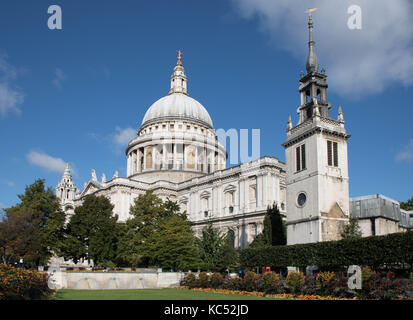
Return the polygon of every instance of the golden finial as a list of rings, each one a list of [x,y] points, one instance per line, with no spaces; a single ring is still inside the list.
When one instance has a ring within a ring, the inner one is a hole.
[[[310,14],[318,9],[316,8],[310,8],[305,12],[308,13],[310,15],[312,15]]]
[[[183,52],[179,49],[179,50],[175,52],[178,54],[177,62],[177,65],[182,65],[181,62],[181,56]]]
[[[69,169],[69,165],[70,164],[66,163],[66,169]]]

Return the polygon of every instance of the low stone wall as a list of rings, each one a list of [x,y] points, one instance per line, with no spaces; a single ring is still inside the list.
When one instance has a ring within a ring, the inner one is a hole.
[[[86,271],[78,272],[62,270],[59,268],[51,268],[47,271],[50,277],[49,283],[49,287],[59,289],[71,289],[92,290],[115,289],[129,289],[164,288],[178,286],[181,280],[184,276],[184,273],[178,272],[96,272]]]

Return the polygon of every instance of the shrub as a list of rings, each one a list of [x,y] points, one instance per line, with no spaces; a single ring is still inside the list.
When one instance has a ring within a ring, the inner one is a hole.
[[[200,287],[203,288],[207,288],[209,285],[209,277],[207,273],[205,272],[200,272],[198,276],[199,282]]]
[[[223,281],[223,276],[219,273],[213,273],[210,278],[210,284],[212,288],[216,289],[222,287]]]
[[[287,275],[286,282],[291,293],[295,295],[300,293],[303,285],[304,285],[304,282],[305,278],[303,273],[301,272],[291,272]]]
[[[279,276],[274,272],[267,272],[262,275],[263,284],[263,289],[265,293],[276,293],[276,290],[278,283],[280,280]]]
[[[374,275],[374,271],[367,267],[363,267],[365,268],[362,268],[362,281],[367,281],[372,277],[370,276]]]
[[[321,295],[326,296],[332,295],[335,288],[335,285],[337,281],[336,276],[334,272],[321,272],[316,275],[316,282],[319,289]]]
[[[362,289],[357,291],[357,297],[364,299],[375,299],[388,300],[402,298],[404,299],[408,297],[407,291],[408,287],[408,282],[400,279],[395,279],[395,274],[389,270],[388,272],[374,273],[368,278],[365,278],[362,284]]]
[[[0,300],[35,300],[47,298],[53,291],[48,286],[48,275],[32,270],[25,270],[8,265],[0,264]]]
[[[412,291],[413,291],[413,274],[410,275],[409,290]]]
[[[275,287],[275,293],[278,294],[283,294],[288,293],[289,290],[288,287],[286,280],[284,280],[282,279],[278,281]]]
[[[305,295],[319,295],[320,291],[318,285],[317,287],[316,278],[314,275],[307,275],[306,277],[305,275],[304,283],[302,287],[302,293]]]
[[[249,291],[255,291],[256,289],[256,282],[258,279],[257,273],[250,271],[246,273],[243,280],[244,284],[244,290]]]
[[[244,283],[242,278],[238,277],[231,279],[230,283],[229,284],[229,289],[234,290],[243,290],[244,288]]]
[[[197,286],[196,275],[192,273],[188,273],[183,279],[181,282],[181,285],[191,287],[189,288],[193,288]]]
[[[357,293],[353,290],[349,289],[348,284],[348,278],[341,272],[340,274],[336,276],[336,281],[332,290],[331,295],[336,297],[343,298],[353,298],[356,294]]]

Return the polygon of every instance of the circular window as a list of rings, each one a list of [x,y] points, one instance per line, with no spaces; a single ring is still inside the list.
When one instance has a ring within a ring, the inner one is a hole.
[[[303,207],[305,205],[307,198],[305,193],[300,193],[297,198],[297,204],[301,207]]]

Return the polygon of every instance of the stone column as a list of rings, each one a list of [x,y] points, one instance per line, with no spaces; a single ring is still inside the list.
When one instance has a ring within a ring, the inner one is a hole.
[[[195,149],[195,158],[194,162],[195,160],[194,169],[196,171],[198,171],[198,146],[196,146]]]
[[[176,147],[176,143],[172,143],[171,146],[172,146],[173,158],[173,169],[177,169],[177,162]]]
[[[268,173],[263,176],[263,206],[266,208],[268,205]]]
[[[239,248],[240,244],[240,229],[237,225],[236,227],[234,227],[235,244],[235,248]]]
[[[132,165],[131,174],[135,174],[137,171],[137,154],[136,150],[132,152]]]
[[[217,186],[218,200],[217,207],[217,211],[219,216],[223,216],[224,206],[226,205],[224,205],[222,200],[223,196],[223,188],[222,184],[220,184]]]
[[[238,205],[239,203],[239,213],[241,213],[243,212],[244,200],[244,195],[245,197],[244,191],[244,187],[243,178],[240,178],[239,181],[239,186],[238,190],[239,194],[238,201],[239,199]]]
[[[156,162],[155,154],[156,150],[155,152],[156,147],[154,145],[152,148],[152,170],[155,170],[156,166],[155,160]]]
[[[146,170],[146,155],[147,147],[144,148],[143,160],[144,164],[143,169]]]
[[[244,208],[244,212],[248,212],[248,211],[250,204],[249,194],[250,188],[248,178],[245,178],[244,181],[244,202],[245,200]]]
[[[130,174],[130,161],[131,163],[130,158],[130,152],[127,156],[127,176],[131,175]]]
[[[278,176],[272,175],[272,185],[274,189],[273,191],[274,199],[277,203],[279,203],[281,202],[280,189],[280,178]]]
[[[182,143],[182,170],[185,170],[187,165],[186,162],[186,144]]]
[[[162,157],[162,170],[166,170],[167,169],[167,165],[166,161],[167,159],[167,148],[165,143],[163,143],[162,148],[163,152]]]
[[[262,202],[263,195],[262,180],[263,176],[262,174],[258,174],[256,180],[256,209],[258,209],[262,207],[263,205],[263,200]]]

